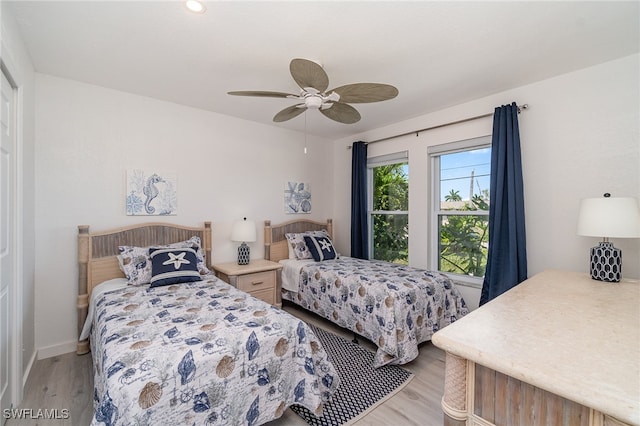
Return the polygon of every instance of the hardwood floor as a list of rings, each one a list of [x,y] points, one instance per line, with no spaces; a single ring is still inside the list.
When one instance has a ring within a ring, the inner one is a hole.
[[[19,408],[33,410],[31,415],[27,414],[28,418],[7,420],[6,426],[54,426],[77,426],[90,424],[93,413],[92,399],[93,389],[93,376],[91,355],[78,356],[74,352],[59,356],[36,361],[31,371],[25,387],[23,402]],[[59,420],[51,419],[36,419],[38,409],[57,410],[55,413]],[[66,416],[64,410],[68,410]]]
[[[26,420],[10,419],[5,426],[43,426],[56,425],[82,426],[90,424],[93,412],[92,400],[93,386],[91,355],[77,356],[74,352],[60,356],[37,361],[34,366],[28,379],[21,408],[36,410],[41,409],[58,409],[59,414],[64,409],[69,410],[69,418],[56,420]],[[414,373],[414,378],[402,390],[355,423],[355,426],[381,425],[424,426],[438,426],[444,424],[440,403],[444,387],[444,352],[434,346],[429,341],[420,345],[420,354],[416,360],[402,366]],[[295,316],[349,339],[353,337],[352,333],[337,326],[292,304],[286,303],[283,308]],[[305,422],[289,409],[281,418],[269,423],[270,426],[293,425],[305,426]],[[374,344],[360,338],[360,344],[374,351]]]

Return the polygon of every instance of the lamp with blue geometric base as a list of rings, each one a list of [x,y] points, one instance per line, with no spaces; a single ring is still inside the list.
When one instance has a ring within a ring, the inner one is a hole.
[[[237,242],[241,242],[241,244],[238,248],[238,265],[247,265],[250,261],[250,249],[246,242],[256,242],[256,227],[254,221],[248,221],[246,217],[241,221],[235,222],[232,229],[231,240]]]
[[[608,192],[601,198],[590,198],[581,200],[578,221],[578,235],[597,237],[602,237],[603,241],[597,246],[590,249],[590,274],[592,279],[607,282],[619,282],[622,277],[622,251],[609,242],[609,237],[620,238],[640,238],[640,209],[637,199],[632,197],[612,197]]]

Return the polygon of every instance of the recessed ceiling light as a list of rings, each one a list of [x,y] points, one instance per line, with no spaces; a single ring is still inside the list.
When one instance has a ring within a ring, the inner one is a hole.
[[[206,8],[202,2],[198,0],[186,0],[184,5],[188,8],[187,9],[195,13],[204,13],[206,10]]]

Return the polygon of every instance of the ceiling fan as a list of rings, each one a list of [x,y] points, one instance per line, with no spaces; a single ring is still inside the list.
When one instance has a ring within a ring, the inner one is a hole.
[[[372,83],[354,83],[327,90],[329,83],[328,76],[320,65],[312,61],[304,59],[293,59],[290,64],[290,71],[293,78],[301,89],[298,95],[289,93],[266,91],[232,91],[227,94],[241,96],[270,97],[295,99],[302,102],[286,108],[276,114],[273,119],[274,122],[283,122],[291,119],[310,109],[317,109],[325,116],[335,121],[346,124],[352,124],[358,122],[361,118],[359,112],[348,103],[366,103],[383,101],[395,98],[398,94],[397,88],[388,84]]]

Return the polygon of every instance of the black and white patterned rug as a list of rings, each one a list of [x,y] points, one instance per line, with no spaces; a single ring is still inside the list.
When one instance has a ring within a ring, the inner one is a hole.
[[[413,377],[413,373],[395,365],[384,366],[377,369],[373,368],[374,353],[343,338],[314,325],[310,325],[330,357],[339,375],[341,381],[332,401],[324,406],[323,415],[319,418],[306,408],[296,405],[291,406],[292,411],[304,419],[310,426],[335,426],[349,424],[368,412],[403,388]]]

